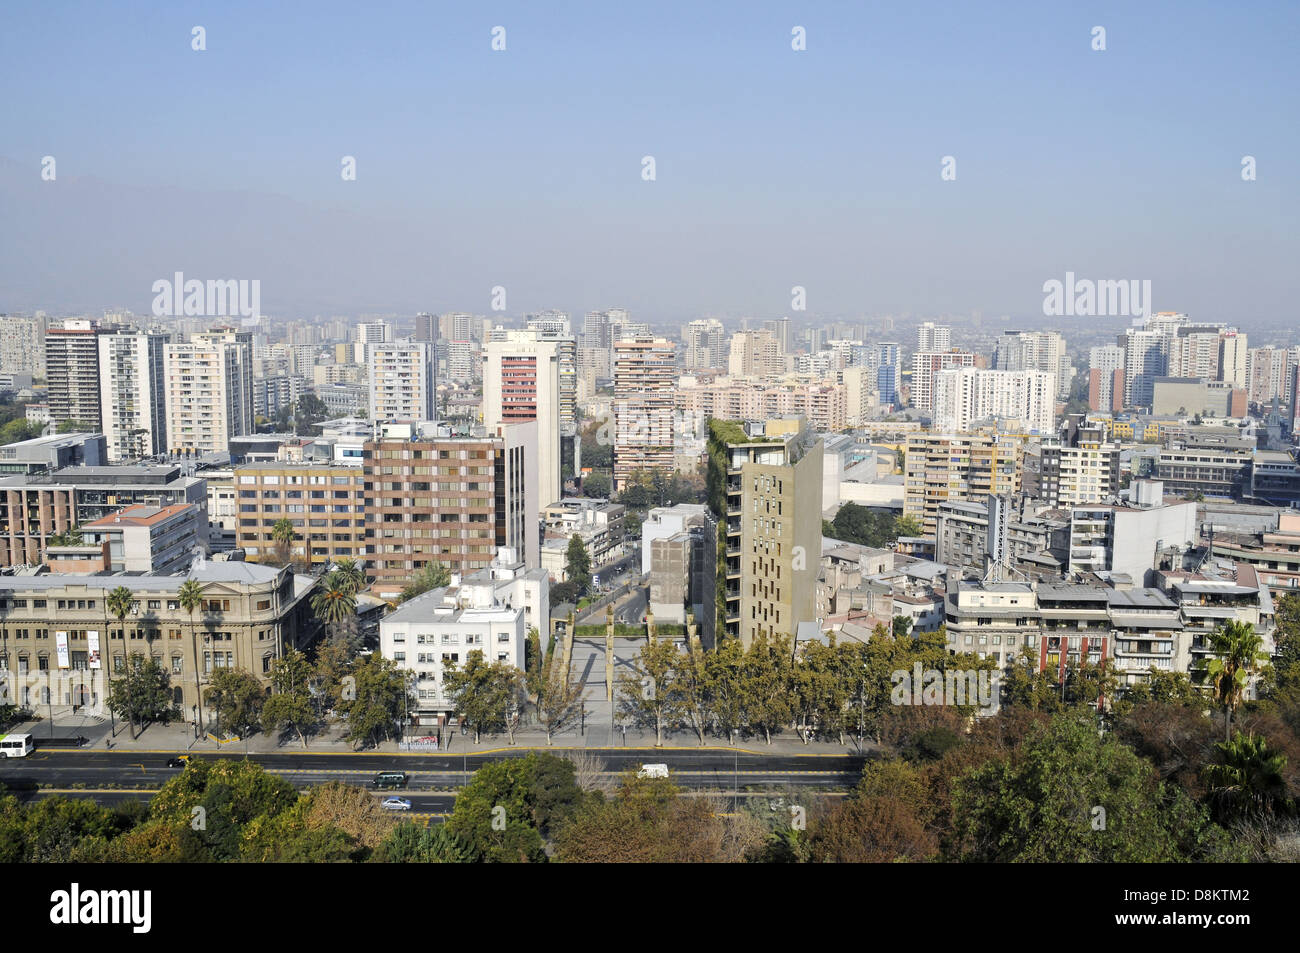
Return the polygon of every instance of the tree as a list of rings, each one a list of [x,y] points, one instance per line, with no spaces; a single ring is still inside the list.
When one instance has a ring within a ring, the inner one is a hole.
[[[433,561],[422,567],[416,574],[408,586],[404,588],[399,601],[404,602],[428,591],[450,585],[450,572],[443,564],[437,561]]]
[[[527,690],[533,701],[539,721],[546,731],[547,744],[551,746],[553,734],[570,725],[578,718],[582,702],[583,688],[581,681],[572,681],[561,652],[555,651],[554,640],[549,640],[545,653],[541,651],[539,634],[536,628],[529,628],[530,662],[526,680]]]
[[[30,423],[24,419],[18,418],[9,421],[0,426],[0,444],[6,445],[31,439],[40,436],[42,429],[40,425],[35,423]]]
[[[1287,756],[1271,747],[1263,737],[1243,736],[1238,730],[1232,740],[1216,744],[1216,761],[1206,766],[1205,771],[1209,786],[1209,797],[1216,820],[1223,824],[1230,824],[1236,821],[1255,823],[1281,814],[1294,812],[1295,805],[1290,793],[1285,775]]]
[[[671,692],[678,702],[679,709],[694,731],[701,746],[705,745],[705,731],[710,715],[712,689],[706,655],[698,637],[691,639],[686,654],[676,653],[676,664],[671,673]]]
[[[1274,621],[1275,625],[1274,637],[1277,651],[1273,661],[1273,692],[1280,693],[1300,691],[1300,594],[1288,593],[1276,601]]]
[[[275,560],[282,565],[288,565],[291,557],[291,545],[297,537],[296,529],[290,519],[283,517],[276,520],[272,527],[271,536],[275,546]]]
[[[305,656],[296,649],[290,648],[283,657],[272,662],[271,679],[273,694],[265,700],[262,711],[262,727],[269,732],[291,730],[298,735],[305,750],[307,746],[307,736],[315,727],[318,722],[310,692],[311,668]]]
[[[206,860],[271,859],[257,834],[274,820],[301,814],[303,807],[294,786],[282,777],[267,772],[255,762],[231,759],[198,760],[168,781],[150,801],[149,814],[151,820],[166,824],[181,831],[180,850],[201,852]],[[203,818],[203,825],[192,825],[197,815]],[[280,824],[278,829],[282,834],[289,828]]]
[[[355,698],[342,702],[348,725],[347,741],[355,746],[376,742],[393,736],[394,730],[407,708],[408,692],[406,675],[392,661],[374,653],[363,661],[354,669]]]
[[[266,697],[259,680],[249,672],[236,668],[219,668],[214,670],[208,689],[204,694],[205,701],[216,713],[219,724],[225,723],[226,728],[244,733],[247,729],[260,723],[262,708]]]
[[[372,861],[387,863],[471,863],[473,858],[472,852],[459,841],[444,824],[421,826],[408,821],[395,827],[372,855]]]
[[[513,742],[513,729],[509,717],[512,706],[517,707],[522,683],[522,673],[506,662],[488,664],[481,649],[470,650],[463,665],[453,661],[444,664],[444,692],[452,700],[456,717],[473,728],[475,743],[480,743],[482,731],[497,728],[509,728]]]
[[[366,789],[338,781],[331,781],[313,787],[306,797],[305,821],[308,828],[333,828],[341,831],[356,845],[371,851],[379,848],[395,827],[394,819]]]
[[[863,777],[852,796],[838,803],[814,826],[810,846],[811,859],[817,862],[874,863],[906,861],[923,862],[938,859],[939,840],[931,828],[934,813],[924,775],[917,769],[901,761],[870,762],[864,768]]]
[[[583,479],[582,491],[584,496],[593,498],[609,499],[611,491],[611,480],[608,473],[600,470],[594,470]]]
[[[294,403],[294,424],[296,433],[309,432],[322,422],[329,419],[329,412],[323,401],[314,394],[305,393]]]
[[[545,845],[553,830],[561,828],[575,815],[585,796],[574,780],[574,766],[567,760],[548,754],[530,753],[524,757],[501,760],[482,766],[456,799],[452,814],[446,822],[447,831],[480,862],[546,862]]]
[[[1099,736],[1094,718],[1073,711],[1056,715],[1048,725],[1034,729],[1015,757],[993,759],[955,782],[953,795],[956,850],[962,860],[982,862],[1184,862],[1232,859],[1233,848],[1225,832],[1211,822],[1202,809],[1177,788],[1170,788],[1158,781],[1149,765],[1111,735]]]
[[[125,629],[124,622],[127,615],[131,613],[132,608],[135,603],[135,598],[131,590],[124,586],[119,585],[110,591],[107,595],[105,602],[108,612],[118,619],[120,636],[125,644]]]
[[[620,676],[618,692],[622,706],[635,724],[648,724],[654,726],[657,746],[663,746],[663,734],[666,723],[675,722],[681,713],[681,699],[673,684],[673,674],[679,662],[679,655],[672,641],[655,639],[644,644],[635,663],[635,671]]]
[[[46,546],[80,546],[84,545],[84,539],[80,530],[74,526],[63,532],[52,534],[46,539]]]
[[[575,533],[571,537],[566,554],[566,567],[565,571],[566,579],[577,583],[580,591],[585,594],[591,584],[591,559],[580,536]]]
[[[710,712],[715,728],[730,740],[745,726],[745,692],[743,671],[744,651],[739,639],[726,639],[705,656],[705,674],[710,692]]]
[[[123,676],[110,682],[108,696],[108,707],[118,716],[127,718],[132,727],[134,737],[134,728],[137,723],[143,728],[148,724],[167,717],[172,710],[170,678],[157,659],[134,654],[127,657],[127,671]]]
[[[894,519],[893,533],[895,538],[902,537],[915,537],[922,536],[924,532],[921,522],[914,515],[900,515]]]
[[[364,571],[353,559],[344,557],[336,561],[334,571],[341,586],[355,597],[360,592],[367,586],[367,578]]]
[[[762,733],[769,746],[772,736],[790,723],[794,714],[792,701],[796,697],[792,691],[793,664],[789,640],[783,637],[771,639],[764,635],[755,639],[745,655],[741,670],[743,679],[744,707],[750,727]]]
[[[347,682],[355,667],[355,658],[352,647],[342,642],[326,641],[317,646],[312,682],[320,699],[327,710],[343,711],[345,702],[351,700],[351,690],[345,692],[345,686],[354,686],[356,682]]]
[[[556,859],[570,863],[688,863],[740,861],[746,844],[741,838],[730,837],[728,821],[707,798],[678,796],[680,792],[669,780],[627,776],[615,800],[589,800],[571,821],[560,829],[555,839]]]
[[[332,570],[324,576],[311,601],[312,609],[318,620],[324,623],[332,641],[348,643],[354,650],[358,648],[355,627],[357,600],[351,579]]]
[[[1225,708],[1225,740],[1231,740],[1231,715],[1240,705],[1251,677],[1260,663],[1267,662],[1269,656],[1262,650],[1263,642],[1250,623],[1231,620],[1212,631],[1209,640],[1209,647],[1214,657],[1199,663],[1197,668],[1206,673],[1217,701]]]
[[[200,687],[200,665],[197,647],[197,636],[194,621],[194,613],[203,603],[203,588],[195,579],[187,579],[178,589],[178,601],[180,606],[189,615],[191,631],[195,685],[197,702],[199,707],[196,732],[204,720],[202,693]]]

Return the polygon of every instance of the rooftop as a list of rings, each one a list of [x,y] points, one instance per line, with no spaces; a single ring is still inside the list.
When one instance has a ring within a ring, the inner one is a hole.
[[[137,504],[126,508],[117,514],[89,522],[84,525],[84,529],[101,528],[111,528],[117,526],[151,526],[164,521],[178,514],[197,508],[192,504],[174,504],[161,507],[142,504]]]
[[[0,591],[49,590],[67,587],[77,587],[109,590],[122,586],[134,591],[159,591],[178,590],[185,581],[192,579],[203,585],[217,583],[254,585],[272,582],[281,574],[281,570],[246,562],[205,560],[184,573],[169,575],[156,575],[126,572],[96,574],[92,575],[49,573],[34,575],[0,577]]]

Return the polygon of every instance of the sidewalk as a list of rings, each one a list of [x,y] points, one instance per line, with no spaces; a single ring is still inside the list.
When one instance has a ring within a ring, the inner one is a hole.
[[[84,737],[90,741],[82,750],[110,750],[128,750],[174,753],[195,752],[304,753],[304,749],[296,736],[287,736],[283,743],[259,731],[246,740],[219,743],[206,736],[196,739],[189,723],[157,724],[149,726],[133,741],[128,724],[118,721],[115,736],[110,739],[111,723],[90,718],[56,717],[52,731],[50,721],[27,722],[10,730],[31,733],[38,748],[42,739]],[[706,734],[703,747],[693,732],[679,731],[665,734],[664,750],[719,749],[755,754],[798,756],[856,755],[859,750],[851,737],[843,747],[836,742],[813,741],[805,746],[792,731],[775,735],[770,746],[760,737],[738,738],[734,748],[723,739]],[[578,726],[554,734],[550,748],[654,749],[654,731],[629,727],[625,735],[607,723],[598,725],[588,722],[584,730]],[[506,733],[485,734],[479,744],[474,743],[472,731],[462,735],[457,727],[443,730],[444,745],[437,750],[402,751],[395,740],[361,750],[357,753],[416,755],[464,755],[511,747]],[[309,737],[305,753],[350,753],[358,750],[342,739],[344,729],[333,727]],[[514,748],[547,749],[545,731],[527,727],[516,732]],[[863,752],[870,752],[875,746],[868,738],[863,744]]]

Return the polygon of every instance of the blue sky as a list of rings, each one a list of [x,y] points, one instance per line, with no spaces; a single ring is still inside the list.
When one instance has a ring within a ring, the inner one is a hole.
[[[1,309],[147,308],[151,279],[182,269],[198,277],[260,277],[267,311],[304,314],[394,310],[486,310],[492,284],[509,289],[509,311],[626,306],[651,318],[787,313],[791,285],[806,285],[812,314],[947,313],[1034,314],[1044,280],[1065,275],[1153,279],[1157,307],[1242,323],[1293,321],[1297,242],[1297,43],[1300,9],[1296,4],[788,3],[500,3],[469,4],[247,3],[52,3],[7,7],[0,36],[4,120],[0,127]],[[43,155],[57,157],[58,181],[39,181]],[[1258,181],[1241,182],[1241,156],[1257,157]],[[339,178],[341,156],[357,157],[357,181]],[[792,26],[807,28],[807,51],[790,50]],[[956,157],[957,181],[939,179],[942,156]],[[641,156],[655,156],[657,181],[641,181]],[[506,27],[507,50],[490,50],[492,26]],[[206,28],[207,51],[189,48],[193,25]],[[1090,49],[1092,26],[1106,27],[1106,51]]]

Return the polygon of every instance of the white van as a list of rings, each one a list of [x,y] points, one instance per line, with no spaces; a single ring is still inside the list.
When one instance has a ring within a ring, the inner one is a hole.
[[[14,758],[28,756],[34,749],[34,744],[31,735],[26,733],[18,734],[0,734],[0,757]]]
[[[638,772],[638,778],[669,778],[669,770],[667,765],[663,763],[657,763],[655,764],[644,764]]]

